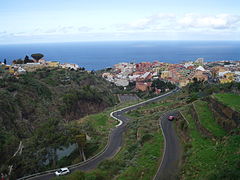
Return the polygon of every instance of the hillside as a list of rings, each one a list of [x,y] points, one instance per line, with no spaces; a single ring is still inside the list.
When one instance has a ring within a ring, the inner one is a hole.
[[[240,178],[239,167],[240,162],[238,156],[239,158],[239,150],[240,136],[239,129],[237,126],[229,128],[226,124],[227,123],[231,124],[234,123],[234,119],[225,119],[223,124],[222,121],[223,119],[218,116],[213,110],[211,104],[203,100],[199,100],[181,108],[180,110],[184,117],[178,124],[184,124],[185,128],[180,129],[181,134],[183,134],[186,136],[181,136],[182,142],[184,146],[184,156],[183,154],[184,162],[180,174],[181,179],[227,179],[236,180]],[[189,121],[189,125],[185,124]]]
[[[74,143],[75,139],[74,135],[89,131],[93,127],[85,123],[73,125],[76,120],[90,114],[101,112],[106,108],[117,104],[117,98],[113,93],[114,87],[103,79],[94,74],[83,71],[72,71],[61,69],[43,69],[32,73],[28,73],[17,78],[15,77],[6,75],[3,79],[0,79],[0,124],[1,128],[0,133],[0,149],[1,153],[0,162],[1,162],[0,171],[7,173],[8,165],[14,164],[17,173],[22,172],[18,175],[28,174],[57,166],[56,157],[56,149]],[[20,141],[23,141],[23,147],[22,156],[11,157],[17,151]]]
[[[122,147],[116,156],[111,159],[104,161],[94,170],[90,172],[82,172],[78,171],[73,173],[68,176],[58,177],[53,179],[75,180],[74,179],[96,180],[99,179],[107,180],[112,179],[124,180],[141,179],[148,180],[153,178],[159,166],[163,154],[164,144],[164,140],[159,124],[159,118],[163,113],[164,111],[168,111],[169,109],[179,107],[186,104],[185,102],[181,103],[180,101],[183,97],[181,93],[177,93],[177,94],[158,102],[148,104],[145,106],[127,113],[127,116],[132,119],[128,122],[126,131],[124,135],[124,143]]]
[[[96,170],[89,172],[83,172],[77,171],[68,176],[54,179],[75,179],[79,178],[86,179],[117,179],[121,180],[134,179],[152,179],[156,173],[161,161],[163,154],[164,142],[159,125],[159,117],[165,112],[175,109],[179,111],[179,115],[174,123],[176,130],[182,144],[182,162],[178,174],[178,179],[204,179],[208,180],[219,179],[227,179],[236,180],[240,178],[239,169],[239,145],[240,141],[239,124],[239,112],[234,110],[240,105],[237,100],[240,96],[238,92],[239,88],[239,84],[227,84],[223,85],[213,84],[199,84],[200,88],[196,88],[193,92],[192,89],[193,85],[191,83],[190,86],[182,89],[182,91],[159,102],[151,103],[136,110],[132,111],[127,114],[130,119],[124,138],[124,145],[116,156],[112,159],[101,163]],[[228,99],[233,97],[234,101]]]

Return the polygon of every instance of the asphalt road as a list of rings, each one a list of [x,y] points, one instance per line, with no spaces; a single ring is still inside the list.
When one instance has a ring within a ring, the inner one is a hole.
[[[173,115],[176,116],[178,112],[171,111],[161,116],[160,121],[160,126],[164,135],[164,152],[162,161],[158,170],[154,178],[154,180],[172,180],[177,179],[177,175],[181,158],[181,147],[180,142],[176,133],[174,129],[174,121],[169,121],[168,118],[169,115]]]
[[[122,145],[123,139],[123,134],[126,129],[126,126],[129,119],[123,114],[129,111],[134,110],[149,103],[161,100],[163,98],[173,94],[179,90],[177,89],[174,90],[165,94],[134,105],[121,109],[111,113],[114,118],[119,120],[120,122],[118,126],[112,130],[111,135],[110,133],[108,144],[103,152],[93,158],[88,159],[86,162],[80,164],[73,167],[68,168],[72,171],[80,170],[84,171],[88,171],[93,169],[97,167],[102,161],[112,158],[120,149]],[[46,180],[50,179],[55,176],[54,175],[54,171],[56,170],[52,170],[45,173],[43,173],[33,177],[19,178],[22,179],[27,179],[42,180]]]

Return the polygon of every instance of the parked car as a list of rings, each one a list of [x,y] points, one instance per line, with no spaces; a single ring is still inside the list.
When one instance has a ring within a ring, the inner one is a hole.
[[[69,174],[70,172],[70,170],[66,167],[67,168],[62,168],[56,171],[55,174],[56,176],[60,176]]]
[[[176,118],[173,116],[169,116],[168,119],[170,121],[172,121]]]

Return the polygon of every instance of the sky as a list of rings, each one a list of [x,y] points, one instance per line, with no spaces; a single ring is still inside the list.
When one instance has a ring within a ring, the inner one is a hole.
[[[188,0],[90,0],[8,0],[6,1],[0,1],[0,44],[42,43],[43,42],[65,42],[88,41],[122,41],[145,40],[240,40],[240,0],[202,0],[200,1]]]

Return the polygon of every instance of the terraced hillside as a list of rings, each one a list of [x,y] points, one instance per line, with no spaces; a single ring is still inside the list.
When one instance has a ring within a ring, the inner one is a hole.
[[[239,156],[240,150],[240,130],[236,126],[231,128],[231,129],[224,127],[224,124],[221,124],[222,120],[221,115],[217,116],[218,112],[213,109],[211,104],[209,104],[209,101],[198,100],[190,104],[179,109],[185,119],[181,119],[179,123],[185,124],[185,137],[181,135],[185,149],[183,165],[180,175],[180,179],[230,179],[234,180],[240,179],[240,160]],[[225,102],[226,95],[218,94],[217,93],[216,97],[221,97],[221,103],[223,102],[229,105],[229,102],[234,103],[234,106],[238,105],[240,101],[236,102],[229,101]],[[227,121],[232,121],[234,124],[234,120],[229,118]],[[234,96],[239,99],[239,95],[229,95]]]

